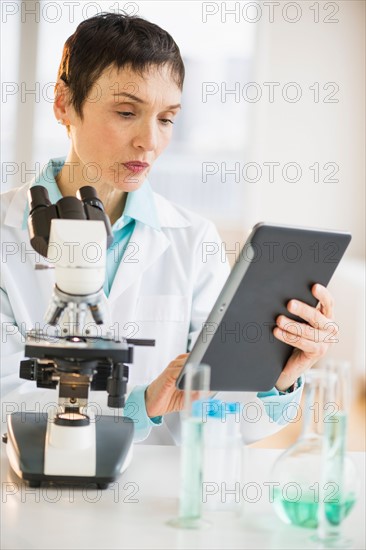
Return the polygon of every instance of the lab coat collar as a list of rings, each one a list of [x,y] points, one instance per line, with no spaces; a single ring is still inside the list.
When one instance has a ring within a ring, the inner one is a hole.
[[[157,193],[153,193],[154,197],[156,208],[158,214],[159,220],[161,227],[177,228],[188,227],[192,224],[191,223],[184,214],[181,207],[170,202],[164,197]]]
[[[47,189],[51,203],[54,204],[63,197],[55,179],[57,175],[61,170],[65,162],[65,158],[61,157],[61,158],[50,159],[50,160],[38,176],[33,179],[29,187],[33,187],[37,185],[41,185]],[[24,214],[22,228],[24,231],[27,227],[29,212],[28,200],[24,210]]]
[[[124,210],[122,215],[115,223],[113,227],[117,229],[118,227],[123,225],[122,223],[123,219],[133,219],[160,231],[160,225],[156,209],[152,190],[148,180],[145,180],[142,186],[134,191],[128,193]]]
[[[57,202],[62,196],[55,180],[56,176],[61,169],[65,161],[65,157],[50,159],[50,160],[42,169],[38,176],[34,177],[31,181],[16,189],[14,196],[9,206],[4,220],[4,224],[9,226],[21,228],[23,230],[27,230],[27,221],[29,213],[29,209],[27,197],[28,189],[36,185],[43,185],[48,191],[51,203]]]
[[[29,188],[29,182],[14,190],[7,192],[13,194],[11,201],[7,209],[4,219],[4,225],[8,226],[23,229],[24,210],[27,203],[27,192]]]
[[[141,276],[147,269],[159,259],[164,252],[171,244],[170,240],[163,231],[157,231],[142,223],[137,222],[130,241],[134,246],[134,257],[129,261],[121,261],[112,285],[108,299],[109,303],[113,302],[129,288],[134,288],[134,292],[138,290]],[[133,292],[130,292],[130,299],[133,298]],[[123,305],[128,310],[128,303]]]
[[[110,304],[116,300],[129,288],[128,298],[124,298],[124,307],[126,316],[129,313],[133,319],[133,311],[129,309],[129,305],[134,303],[134,293],[138,293],[139,287],[139,282],[143,273],[159,259],[167,248],[171,246],[171,241],[164,230],[157,231],[150,226],[137,221],[133,232],[130,241],[134,246],[136,250],[136,256],[133,261],[127,262],[121,261],[112,285],[108,299]],[[153,193],[157,213],[161,228],[181,228],[190,226],[191,222],[180,212],[181,208],[172,204],[160,194]]]
[[[129,313],[133,316],[133,312],[129,305],[134,303],[134,293],[138,292],[139,286],[139,282],[144,271],[154,264],[171,245],[171,240],[167,235],[163,228],[181,228],[188,227],[192,224],[181,212],[181,208],[172,204],[162,196],[153,192],[150,199],[155,201],[155,207],[160,225],[160,230],[137,220],[135,226],[129,242],[135,247],[136,253],[135,257],[129,261],[121,261],[110,290],[108,301],[110,304],[117,300],[128,288],[128,298],[124,298],[124,304],[125,314]]]

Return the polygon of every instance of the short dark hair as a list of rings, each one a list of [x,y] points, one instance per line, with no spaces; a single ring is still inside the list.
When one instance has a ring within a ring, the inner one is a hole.
[[[58,78],[65,82],[69,89],[71,102],[76,112],[81,118],[83,104],[89,92],[96,81],[107,67],[112,66],[118,69],[128,67],[140,74],[152,66],[166,66],[170,68],[171,75],[178,87],[182,90],[184,79],[185,71],[179,48],[169,33],[158,26],[142,18],[121,13],[108,13],[104,12],[85,20],[79,24],[76,30],[67,40],[64,46],[62,57],[58,72]]]

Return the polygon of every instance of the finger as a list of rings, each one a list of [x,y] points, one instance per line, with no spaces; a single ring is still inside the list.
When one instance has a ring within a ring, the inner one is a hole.
[[[320,310],[313,307],[298,300],[291,300],[287,305],[287,309],[292,313],[308,322],[312,327],[321,329],[331,320],[323,314]]]
[[[327,288],[319,284],[315,284],[312,288],[312,292],[315,297],[319,300],[319,307],[322,314],[329,318],[332,318],[334,314],[334,300],[332,295]]]
[[[320,329],[319,326],[312,326],[308,324],[297,322],[281,314],[276,320],[277,326],[283,330],[290,333],[304,338],[310,340],[317,342],[321,341],[325,341],[330,335],[335,336],[339,333],[339,329],[336,323],[329,321],[324,325],[323,329]]]
[[[177,365],[177,364],[181,365],[181,366],[185,364],[186,360],[188,354],[184,354],[177,356],[175,359],[170,362],[168,366],[173,365]]]
[[[316,332],[321,332],[318,326],[314,327],[308,324],[297,322],[281,314],[276,320],[277,326],[284,331],[304,338],[313,340],[317,337]]]
[[[165,370],[170,370],[168,371],[176,370],[180,370],[182,369],[184,365],[184,361],[180,360],[175,361],[171,362]]]
[[[273,332],[274,336],[279,340],[300,350],[310,355],[313,355],[319,357],[324,356],[328,349],[328,344],[321,342],[316,342],[312,341],[300,336],[295,335],[276,327]]]
[[[159,379],[165,384],[166,382],[168,385],[174,383],[175,385],[175,382],[181,373],[182,371],[183,366],[182,364],[170,363],[166,369],[159,375]]]

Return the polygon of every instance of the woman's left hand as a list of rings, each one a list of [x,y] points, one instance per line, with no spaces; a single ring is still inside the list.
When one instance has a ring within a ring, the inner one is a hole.
[[[314,365],[319,359],[325,355],[331,343],[337,342],[338,326],[332,319],[333,315],[333,299],[328,289],[318,283],[312,286],[312,294],[320,301],[316,308],[297,300],[292,300],[287,304],[287,308],[290,312],[303,319],[306,323],[297,322],[281,314],[276,320],[276,326],[273,331],[274,337],[296,348],[287,362],[276,384],[276,388],[281,391],[285,391],[297,380],[299,376]]]

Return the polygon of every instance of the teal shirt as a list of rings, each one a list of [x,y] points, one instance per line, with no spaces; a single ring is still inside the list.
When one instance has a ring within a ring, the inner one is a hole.
[[[134,192],[128,193],[124,210],[121,216],[112,226],[114,241],[107,253],[107,265],[104,289],[106,295],[108,296],[121,261],[130,244],[136,221],[146,224],[157,230],[161,230],[152,195],[152,189],[146,179],[142,186]],[[303,384],[303,378],[299,378],[299,388],[291,393],[282,394],[275,388],[267,392],[261,392],[257,394],[264,404],[267,413],[273,423],[284,424],[296,416],[296,410],[292,407],[292,412],[289,406],[292,402],[299,403]],[[163,421],[162,417],[157,417],[152,419],[147,416],[145,404],[145,393],[147,385],[135,387],[131,392],[126,402],[124,411],[126,415],[131,417],[135,425],[134,441],[141,441],[147,437],[152,426],[160,425]],[[62,196],[55,178],[64,165],[65,157],[50,160],[43,170],[35,179],[31,186],[42,185],[47,188],[51,203],[57,202]],[[27,229],[27,220],[29,213],[29,208],[27,204],[24,213],[22,229]]]

